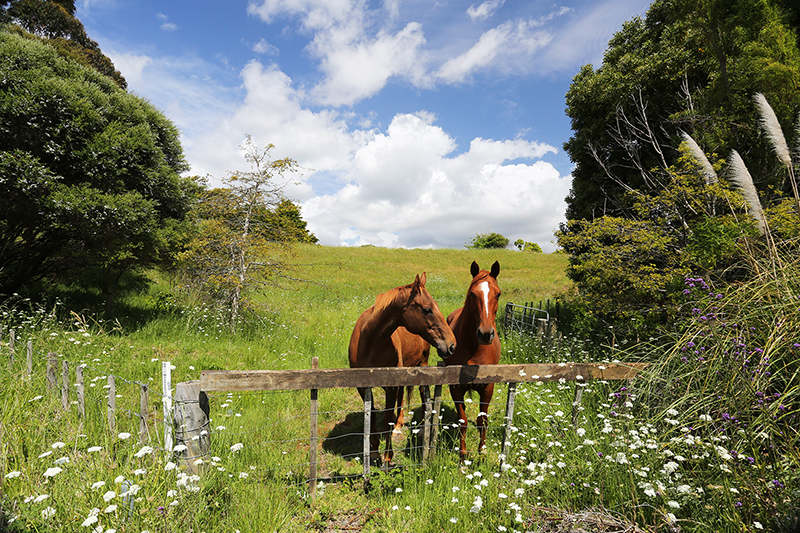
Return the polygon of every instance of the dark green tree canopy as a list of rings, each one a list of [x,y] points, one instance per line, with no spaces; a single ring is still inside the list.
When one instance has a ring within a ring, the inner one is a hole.
[[[127,89],[127,82],[108,57],[102,53],[97,43],[88,36],[83,25],[75,16],[76,8],[73,0],[0,0],[0,24],[12,24],[40,38],[53,46],[63,55],[92,68],[114,80],[121,88]]]
[[[0,277],[0,292],[16,291],[22,285],[48,275],[92,267],[101,268],[103,289],[110,294],[122,271],[169,261],[178,239],[178,231],[194,201],[199,187],[193,180],[178,175],[187,168],[175,126],[149,103],[123,90],[104,75],[62,56],[51,45],[10,32],[0,32],[0,153]]]
[[[274,228],[274,238],[278,240],[292,242],[314,244],[318,243],[318,238],[307,229],[307,222],[302,218],[299,207],[295,203],[288,199],[283,199],[276,207],[267,214],[267,222]]]
[[[645,18],[631,19],[611,40],[601,66],[595,70],[588,64],[576,75],[566,97],[567,113],[572,122],[573,136],[563,145],[575,165],[572,189],[567,199],[567,219],[588,219],[607,215],[628,216],[630,211],[624,197],[630,190],[653,191],[663,187],[663,172],[676,161],[681,130],[690,134],[709,152],[726,154],[732,149],[740,150],[749,167],[766,170],[754,179],[759,190],[785,194],[787,185],[777,177],[769,146],[759,131],[752,102],[753,94],[761,91],[771,103],[786,130],[800,109],[800,58],[795,30],[786,24],[797,12],[787,13],[774,0],[655,0]]]

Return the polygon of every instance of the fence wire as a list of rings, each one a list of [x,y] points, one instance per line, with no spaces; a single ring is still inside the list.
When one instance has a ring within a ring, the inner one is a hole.
[[[172,420],[127,408],[124,400],[134,403],[140,394],[120,394],[116,388],[116,396],[123,405],[110,406],[108,394],[99,394],[97,382],[113,376],[115,382],[148,394],[148,404],[169,400],[176,406],[182,403],[196,403],[200,400],[179,400],[163,394],[161,388],[146,382],[123,376],[91,363],[71,361],[57,354],[56,385],[52,391],[55,395],[63,388],[62,365],[66,360],[72,377],[79,365],[83,368],[83,401],[94,406],[101,418],[104,410],[112,408],[115,414],[145,422],[148,442],[158,451],[173,454],[175,450],[167,450],[151,439],[150,432],[153,427],[157,439],[163,423],[163,433],[169,430],[181,441],[196,431],[205,431],[211,438],[207,451],[201,455],[181,455],[182,460],[193,461],[223,454],[231,443],[243,437],[251,437],[253,445],[261,449],[301,449],[300,444],[312,442],[310,436],[291,438],[255,438],[272,434],[280,427],[306,420],[310,423],[311,411],[284,417],[246,429],[232,430],[227,428],[224,421],[211,423],[220,416],[230,416],[217,411],[222,408],[227,410],[244,397],[250,400],[258,396],[292,394],[299,395],[306,391],[242,391],[208,395],[210,410],[208,419],[197,427],[175,427]],[[396,453],[402,453],[404,460],[393,468],[408,469],[424,466],[420,460],[425,450],[457,452],[460,426],[459,420],[447,423],[443,421],[444,401],[432,421],[431,428],[439,434],[438,444],[431,445],[423,439],[424,422],[413,418],[414,414],[427,409],[428,403],[410,402],[403,406],[405,446],[393,446]],[[353,431],[317,436],[317,447],[323,451],[317,458],[318,480],[325,481],[363,477],[363,472],[350,474],[330,475],[331,466],[336,467],[343,461],[360,465],[363,460],[363,429],[356,424]],[[307,487],[310,462],[295,462],[259,469],[259,475],[283,479],[291,487]],[[373,408],[371,429],[382,443],[396,431],[383,425],[383,416],[393,409]],[[349,415],[363,415],[363,408],[320,411],[316,413],[318,420],[346,420]],[[487,432],[492,433],[505,429],[504,425],[491,424],[491,420],[505,420],[500,409],[487,423]],[[349,440],[358,441],[357,450],[325,451]],[[50,354],[34,351],[33,356],[39,368],[50,359]],[[68,393],[72,399],[78,395],[77,384],[70,377],[67,384]],[[444,442],[453,442],[455,446],[445,449]],[[23,360],[16,350],[15,364]],[[382,402],[376,397],[373,407]],[[109,384],[103,384],[101,389],[108,390]],[[475,428],[474,420],[467,425]],[[447,440],[441,437],[450,434]],[[73,400],[70,407],[78,402]]]

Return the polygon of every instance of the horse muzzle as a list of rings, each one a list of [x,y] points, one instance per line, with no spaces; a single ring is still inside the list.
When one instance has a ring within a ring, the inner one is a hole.
[[[477,337],[479,344],[484,345],[490,345],[493,341],[496,333],[494,328],[490,329],[488,332],[484,331],[479,328],[477,331]]]
[[[436,347],[439,357],[443,359],[449,357],[453,355],[455,351],[455,343],[450,343],[449,345],[444,342],[439,342]]]

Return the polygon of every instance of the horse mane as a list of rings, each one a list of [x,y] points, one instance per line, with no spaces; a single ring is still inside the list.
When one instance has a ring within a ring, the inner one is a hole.
[[[398,287],[377,295],[373,307],[373,316],[379,314],[385,310],[395,302],[400,293],[407,289],[412,288],[413,284]]]

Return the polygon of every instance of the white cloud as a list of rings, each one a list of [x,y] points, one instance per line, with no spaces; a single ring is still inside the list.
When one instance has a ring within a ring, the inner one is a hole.
[[[130,86],[134,86],[140,84],[142,80],[142,74],[145,67],[152,63],[152,58],[146,55],[140,55],[128,53],[116,54],[108,53],[114,64],[115,68],[121,72]]]
[[[553,40],[531,61],[531,67],[545,74],[556,72],[574,72],[587,63],[601,64],[603,54],[612,35],[620,29],[623,21],[630,20],[635,14],[643,14],[650,4],[650,0],[607,0],[601,3],[588,3],[586,8],[564,11],[560,14],[569,14],[567,21],[553,36]]]
[[[489,0],[476,7],[472,4],[467,10],[468,16],[473,20],[479,19],[484,20],[495,14],[493,13],[504,4],[504,0]]]
[[[277,145],[273,154],[277,158],[289,156],[301,163],[306,170],[302,175],[292,177],[299,185],[290,184],[289,194],[296,199],[304,199],[313,193],[307,179],[315,171],[340,172],[349,165],[353,148],[354,134],[349,132],[347,125],[338,112],[327,110],[315,112],[303,107],[304,91],[294,87],[291,79],[274,65],[264,65],[253,60],[244,68],[241,75],[245,96],[235,109],[219,115],[211,126],[184,145],[194,166],[193,172],[221,177],[228,171],[242,168],[246,165],[238,149],[246,134],[250,134],[258,147],[271,143]]]
[[[168,16],[160,12],[155,14],[157,18],[162,21],[160,28],[165,31],[175,31],[179,28],[177,25],[168,21]]]
[[[305,29],[313,32],[356,17],[360,18],[359,13],[361,9],[359,3],[348,0],[263,0],[259,2],[250,0],[247,10],[248,14],[257,16],[269,24],[281,15],[302,16],[302,23]]]
[[[422,72],[418,52],[425,42],[421,26],[416,23],[410,23],[396,34],[380,33],[375,39],[368,39],[361,36],[355,40],[347,37],[348,30],[338,28],[328,33],[318,35],[310,47],[314,54],[321,59],[321,69],[326,75],[325,81],[317,87],[314,92],[317,101],[326,105],[349,105],[375,94],[383,88],[391,76],[398,76],[409,79],[422,79]]]
[[[350,183],[335,193],[311,198],[303,203],[302,212],[311,229],[324,244],[337,245],[375,244],[385,246],[424,247],[461,247],[479,232],[496,231],[507,236],[537,242],[550,251],[553,232],[562,219],[570,181],[547,162],[507,164],[511,160],[539,158],[546,153],[556,151],[552,147],[520,140],[509,141],[473,140],[467,152],[451,157],[456,144],[442,129],[432,124],[429,115],[396,115],[385,134],[376,134],[356,151],[353,169],[346,175]]]
[[[552,40],[552,35],[548,32],[535,29],[540,25],[537,21],[516,20],[518,21],[508,21],[483,33],[477,43],[464,53],[445,62],[439,70],[436,77],[447,83],[459,83],[463,81],[475,71],[491,66],[495,70],[505,71],[510,69],[505,65],[514,64],[523,67],[520,63],[530,59],[534,53],[543,48]]]
[[[388,2],[376,10],[369,10],[364,3],[341,0],[264,0],[248,5],[248,13],[257,16],[267,23],[271,23],[281,16],[300,17],[302,29],[314,35],[306,48],[309,54],[319,61],[318,67],[325,77],[311,92],[317,103],[322,105],[343,106],[351,105],[380,91],[392,76],[410,80],[417,84],[424,84],[425,72],[421,50],[426,43],[421,23],[409,21],[398,32],[390,29],[399,12],[398,3]]]
[[[269,44],[265,39],[261,39],[261,40],[253,45],[253,51],[259,54],[266,55],[271,55],[275,56],[279,55],[279,49],[273,45]]]

